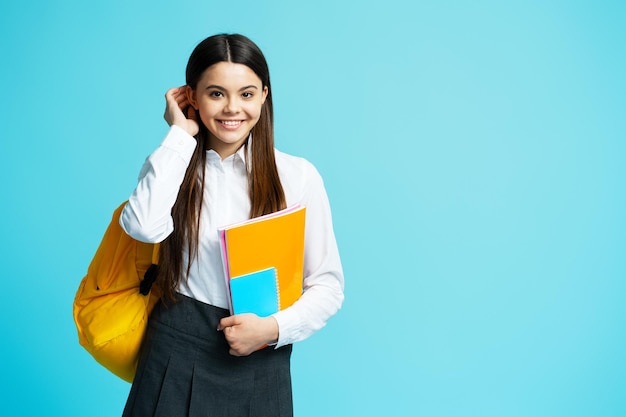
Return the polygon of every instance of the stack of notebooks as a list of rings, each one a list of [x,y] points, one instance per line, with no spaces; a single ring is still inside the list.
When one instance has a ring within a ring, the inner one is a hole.
[[[232,314],[253,313],[261,317],[265,317],[291,306],[302,295],[302,286],[304,257],[305,207],[297,205],[280,211],[219,229],[221,246],[226,279],[231,296],[229,308]]]

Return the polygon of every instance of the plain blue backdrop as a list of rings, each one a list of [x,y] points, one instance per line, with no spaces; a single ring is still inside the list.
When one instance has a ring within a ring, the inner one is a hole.
[[[331,201],[346,278],[346,302],[324,330],[296,346],[292,362],[296,416],[533,416],[626,416],[626,219],[626,5],[620,1],[316,1],[302,2],[242,0],[238,2],[109,0],[105,2],[4,0],[0,8],[1,101],[0,177],[2,182],[0,348],[0,414],[8,416],[119,416],[130,386],[99,367],[78,344],[71,313],[73,297],[114,208],[131,193],[144,158],[157,146],[168,128],[162,118],[165,90],[184,83],[184,67],[194,46],[206,36],[220,32],[241,32],[259,43],[269,61],[274,91],[277,148],[310,159],[323,175]]]

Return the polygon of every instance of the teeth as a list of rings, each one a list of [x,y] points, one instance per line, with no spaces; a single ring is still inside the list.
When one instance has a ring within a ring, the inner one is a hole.
[[[223,120],[225,121],[221,121],[221,123],[226,125],[229,126],[235,126],[241,124],[241,121],[231,121]]]

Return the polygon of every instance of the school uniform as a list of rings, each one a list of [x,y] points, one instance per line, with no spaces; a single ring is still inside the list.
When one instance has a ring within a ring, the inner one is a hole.
[[[207,150],[204,197],[201,218],[198,255],[192,262],[188,279],[180,279],[178,303],[158,304],[151,316],[136,375],[125,411],[125,416],[292,416],[290,365],[291,344],[306,338],[324,326],[326,322],[340,307],[343,301],[343,273],[332,226],[330,207],[322,179],[316,169],[307,160],[275,151],[276,163],[288,206],[298,203],[307,207],[306,216],[303,295],[294,305],[273,315],[279,325],[279,337],[276,344],[242,358],[231,356],[223,334],[216,330],[219,319],[228,316],[228,296],[217,231],[219,227],[247,220],[250,210],[246,159],[250,157],[250,146],[242,146],[236,153],[223,160],[214,150]],[[140,173],[139,182],[120,218],[121,227],[136,240],[154,243],[162,241],[173,231],[174,225],[170,214],[197,141],[178,126],[172,126],[162,143],[147,159]],[[185,263],[187,259],[187,248],[182,248]]]

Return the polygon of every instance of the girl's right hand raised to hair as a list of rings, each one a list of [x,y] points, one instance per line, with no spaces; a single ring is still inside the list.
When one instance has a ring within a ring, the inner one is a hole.
[[[192,136],[194,136],[198,133],[199,129],[196,117],[196,111],[191,105],[188,98],[188,86],[183,86],[169,89],[165,95],[166,103],[166,107],[164,117],[167,122],[170,126],[175,125],[183,129]]]

